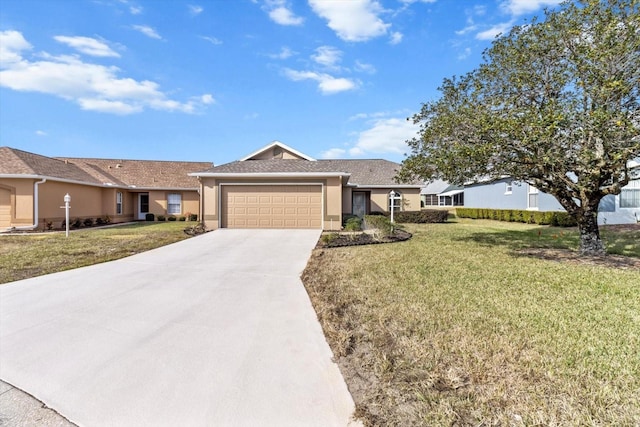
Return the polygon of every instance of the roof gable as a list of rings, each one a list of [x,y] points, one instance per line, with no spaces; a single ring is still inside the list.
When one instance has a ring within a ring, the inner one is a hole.
[[[264,147],[263,147],[239,160],[240,161],[256,160],[293,159],[311,161],[315,161],[315,159],[300,152],[278,141],[273,141],[273,142]]]

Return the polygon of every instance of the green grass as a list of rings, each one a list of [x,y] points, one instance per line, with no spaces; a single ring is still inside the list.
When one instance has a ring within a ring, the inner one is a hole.
[[[316,250],[302,278],[356,402],[357,414],[369,425],[639,425],[640,419],[640,272],[637,268],[615,268],[579,262],[561,262],[524,256],[520,251],[537,248],[577,250],[577,231],[510,223],[462,220],[457,223],[406,226],[415,235],[410,241],[386,245]],[[624,232],[604,231],[609,251],[640,257],[638,231]]]
[[[143,222],[134,224],[108,228],[90,229],[71,232],[67,239],[64,233],[56,233],[0,236],[0,283],[4,283],[117,259],[189,238],[184,232],[184,228],[194,223],[182,222],[152,223]]]

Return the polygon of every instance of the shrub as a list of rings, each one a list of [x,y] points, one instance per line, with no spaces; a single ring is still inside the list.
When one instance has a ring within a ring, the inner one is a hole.
[[[377,211],[373,211],[368,215],[377,216],[388,216],[391,214],[388,212]]]
[[[158,215],[157,217],[158,221],[164,222],[166,218],[164,215]]]
[[[373,236],[377,239],[383,238],[391,236],[394,232],[394,225],[390,221],[389,217],[378,215],[365,215],[364,220],[365,228],[368,229],[374,230]]]
[[[152,213],[146,213],[145,216],[145,221],[154,221],[155,219],[155,215]]]
[[[401,223],[443,223],[447,221],[448,217],[448,211],[444,210],[435,210],[431,210],[411,211],[403,211],[394,213],[394,220]]]
[[[198,215],[196,214],[189,214],[188,216],[188,220],[191,221],[197,221],[198,219]]]
[[[347,231],[361,231],[362,229],[362,221],[363,220],[356,216],[350,218],[346,221],[344,229]]]
[[[95,219],[97,220],[95,221],[96,225],[104,225],[104,221],[103,218],[99,217]]]
[[[556,211],[542,211],[516,210],[484,209],[472,208],[456,208],[456,215],[462,218],[481,219],[495,219],[503,221],[517,222],[533,224],[558,226],[563,227],[571,227],[577,225],[575,219],[566,212]]]
[[[169,220],[167,221],[176,221],[177,219],[174,215],[170,215],[167,219]]]
[[[80,228],[82,224],[82,220],[80,218],[76,218],[70,221],[70,227],[73,228]]]
[[[182,222],[186,221],[186,217],[184,216],[180,216],[179,218],[178,216],[178,221],[182,221]]]
[[[90,227],[94,225],[94,219],[92,218],[85,218],[83,221],[84,226],[86,227]]]
[[[352,219],[355,218],[360,218],[356,215],[350,214],[346,214],[346,213],[342,215],[342,226],[343,228],[346,227],[347,222]]]
[[[336,233],[327,233],[321,235],[321,242],[326,245],[330,244],[331,243],[338,238],[338,234]]]

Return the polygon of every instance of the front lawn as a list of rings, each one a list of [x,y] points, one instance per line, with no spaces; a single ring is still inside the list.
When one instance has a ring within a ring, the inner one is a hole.
[[[576,257],[577,231],[502,222],[461,220],[457,223],[406,226],[414,237],[409,241],[391,244],[315,250],[302,278],[356,403],[357,413],[368,425],[639,425],[640,419],[640,273],[638,259],[618,256],[587,260]],[[610,252],[640,257],[640,229],[605,228],[602,233]]]
[[[134,224],[98,229],[90,229],[71,232],[68,239],[64,233],[53,233],[0,236],[0,284],[13,281],[113,260],[179,241],[190,237],[182,231],[194,223],[182,222],[150,223],[142,222]]]

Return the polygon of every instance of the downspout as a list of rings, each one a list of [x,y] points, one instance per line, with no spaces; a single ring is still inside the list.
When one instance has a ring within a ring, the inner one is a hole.
[[[39,223],[39,197],[38,186],[46,182],[48,178],[44,178],[38,182],[34,182],[34,224],[27,226],[11,227],[16,230],[33,230],[37,228]]]

